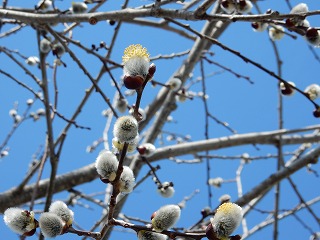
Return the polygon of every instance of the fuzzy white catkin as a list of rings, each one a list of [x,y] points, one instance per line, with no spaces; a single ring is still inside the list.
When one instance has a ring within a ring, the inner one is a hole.
[[[116,106],[117,110],[121,112],[122,113],[124,113],[127,109],[128,105],[128,101],[124,98],[119,98],[116,102]]]
[[[221,187],[222,182],[223,184],[223,179],[220,177],[216,177],[218,178],[211,178],[208,180],[208,184],[210,185],[218,188]]]
[[[68,208],[68,207],[64,202],[60,201],[55,201],[50,205],[49,212],[56,214],[59,217],[65,222],[66,222],[68,226],[72,225],[73,219],[74,219],[74,215],[73,211]]]
[[[252,5],[251,1],[247,0],[245,0],[243,5],[239,4],[238,9],[239,12],[242,13],[246,13],[250,12],[253,7],[253,3]]]
[[[110,180],[108,181],[112,181],[115,179],[117,170],[118,168],[118,161],[116,156],[111,152],[107,150],[102,150],[99,154],[96,160],[95,165],[96,169],[98,173],[101,177]]]
[[[178,78],[173,78],[169,80],[167,84],[168,85],[169,85],[171,90],[174,91],[176,91],[181,87],[182,83],[180,79]]]
[[[277,40],[281,40],[284,36],[285,29],[281,26],[274,26],[269,28],[269,35],[270,39],[274,41]]]
[[[307,4],[304,3],[300,3],[298,4],[291,9],[290,14],[296,14],[306,12],[310,11],[309,10]]]
[[[43,38],[40,42],[40,50],[42,53],[46,53],[50,52],[51,48],[51,44],[50,41],[45,38]]]
[[[173,196],[175,192],[174,188],[172,187],[170,182],[163,182],[162,185],[162,187],[158,189],[158,192],[162,197],[169,198]]]
[[[180,207],[177,205],[172,205],[166,205],[157,210],[153,219],[152,220],[152,226],[156,232],[163,232],[161,231],[166,230],[174,226],[177,221],[179,220],[181,212]]]
[[[135,76],[139,75],[141,76],[145,76],[148,74],[149,66],[149,62],[147,59],[139,57],[132,57],[131,59],[127,61],[124,65],[123,72],[124,70],[124,75],[130,75]]]
[[[240,224],[242,219],[242,211],[241,207],[234,203],[228,202],[221,205],[220,205],[215,214],[213,218],[210,219],[211,223],[216,234],[219,239],[223,238],[227,238]]]
[[[24,61],[28,64],[28,65],[33,66],[37,65],[40,61],[38,57],[36,56],[31,56],[29,57]]]
[[[136,119],[132,116],[128,115],[129,116],[124,116],[117,119],[114,125],[113,134],[114,132],[114,137],[116,137],[120,142],[124,142],[129,143],[135,139],[137,137],[138,133],[138,123]]]
[[[161,234],[149,231],[142,230],[138,232],[138,239],[141,240],[165,240],[167,239],[166,235]]]
[[[304,91],[307,95],[308,93],[308,95],[311,100],[314,100],[320,96],[320,86],[316,84],[312,84],[308,86],[307,86],[305,90]]]
[[[119,180],[120,181],[120,185],[119,188],[120,192],[124,193],[128,193],[132,192],[133,188],[135,185],[135,178],[132,170],[127,166],[123,166],[123,170]]]
[[[36,228],[34,220],[34,215],[33,211],[29,212],[19,208],[13,207],[14,208],[9,208],[4,212],[4,216],[3,218],[6,225],[13,231],[18,234],[22,235],[25,233],[29,232],[35,228]]]
[[[63,230],[65,223],[60,217],[53,213],[49,212],[45,212],[41,214],[39,220],[39,224],[42,234],[47,238],[53,238],[61,234]]]
[[[222,5],[221,3],[221,7],[225,12],[230,14],[231,13],[235,11],[236,7],[236,6],[233,1],[234,0],[226,0]]]
[[[55,53],[58,57],[60,57],[65,53],[65,49],[63,45],[61,43],[58,43],[54,44],[52,48]]]
[[[88,7],[87,6],[84,2],[72,2],[72,6],[70,10],[72,13],[77,14],[85,13],[86,12]]]
[[[152,143],[145,143],[141,145],[140,144],[139,149],[141,149],[141,151],[139,151],[140,155],[145,157],[149,157],[155,152],[156,148]]]

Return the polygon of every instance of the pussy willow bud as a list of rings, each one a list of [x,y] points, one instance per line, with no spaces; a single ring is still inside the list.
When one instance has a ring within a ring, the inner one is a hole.
[[[174,188],[173,187],[173,183],[171,182],[164,182],[162,183],[160,188],[158,188],[158,192],[162,197],[169,198],[173,196],[175,192]]]
[[[39,224],[41,231],[44,237],[49,238],[53,238],[57,236],[62,234],[64,230],[65,223],[60,217],[53,213],[49,212],[45,212],[40,215]]]
[[[88,7],[87,6],[84,2],[72,2],[72,6],[70,10],[72,13],[77,14],[85,13],[86,12]]]
[[[135,185],[135,178],[132,170],[127,166],[123,166],[123,171],[120,177],[119,184],[120,182],[120,186],[119,188],[120,192],[124,193],[128,193],[132,192],[133,188]]]
[[[250,2],[252,1],[246,0],[239,0],[238,7],[238,11],[241,13],[246,13],[250,12],[253,6],[254,5]]]
[[[149,231],[141,230],[138,233],[138,239],[141,240],[165,240],[167,239],[166,235],[161,234]]]
[[[311,100],[315,100],[316,98],[320,97],[320,86],[317,84],[312,84],[308,86],[307,87],[304,91],[308,96]]]
[[[149,71],[149,63],[150,59],[149,58],[149,54],[146,48],[142,47],[139,43],[135,45],[131,45],[124,50],[124,54],[122,58],[124,75],[131,76],[140,76],[144,79],[146,77]]]
[[[138,133],[138,123],[136,119],[132,116],[128,115],[129,116],[125,116],[118,118],[114,125],[114,127],[113,131],[114,135],[120,142],[124,142],[129,143],[135,139],[137,137]]]
[[[221,5],[220,5],[223,10],[227,13],[231,13],[235,11],[236,7],[233,0],[222,0],[221,3]]]
[[[310,25],[308,21],[300,17],[293,17],[295,18],[290,18],[286,20],[286,25],[289,27],[297,26],[301,26],[310,27],[306,25]],[[309,11],[308,8],[307,4],[303,3],[299,3],[298,5],[294,6],[290,12],[290,14],[296,14],[305,13]]]
[[[227,203],[225,202],[230,202],[231,198],[231,196],[227,194],[223,194],[225,195],[220,196],[219,200],[220,204]]]
[[[51,48],[51,44],[50,41],[45,38],[43,38],[40,42],[40,50],[42,53],[46,53],[50,52]]]
[[[267,23],[259,22],[253,22],[251,25],[254,31],[257,32],[262,32],[266,30],[268,26],[268,25]]]
[[[68,225],[66,226],[71,226],[74,218],[74,214],[72,210],[70,210],[66,204],[64,202],[60,201],[55,201],[50,205],[49,212],[56,214],[59,217]]]
[[[116,105],[117,110],[121,112],[122,113],[123,113],[127,110],[128,102],[125,98],[119,98],[118,100],[117,98]]]
[[[49,9],[52,5],[52,1],[50,0],[40,0],[37,4],[36,8],[40,10],[45,10]]]
[[[53,54],[57,56],[57,57],[61,57],[65,52],[65,50],[64,46],[60,43],[57,43],[53,45],[52,48]]]
[[[294,82],[290,82],[286,83],[282,82],[280,84],[280,89],[282,94],[285,95],[290,96],[294,94],[295,93],[295,89],[291,87],[291,86],[295,87],[295,83]]]
[[[149,157],[150,156],[154,153],[156,149],[154,145],[150,143],[145,143],[141,145],[137,148],[137,149],[140,155],[145,157]]]
[[[95,165],[97,171],[100,176],[102,181],[107,182],[113,181],[115,179],[117,170],[118,168],[118,161],[116,156],[111,152],[107,150],[102,150],[99,154],[96,160]]]
[[[158,232],[163,232],[161,231],[166,230],[174,226],[177,221],[179,220],[181,212],[180,207],[177,205],[166,205],[162,207],[153,214],[154,215],[152,219],[152,226],[154,230]]]
[[[284,36],[285,29],[281,26],[274,26],[269,28],[269,35],[270,39],[274,41],[279,40],[281,40]]]
[[[33,66],[37,65],[40,61],[38,57],[34,56],[29,56],[31,57],[28,57],[25,61],[28,65]]]
[[[34,234],[38,224],[37,220],[34,219],[34,213],[31,211],[29,211],[18,208],[12,207],[14,208],[9,208],[4,212],[4,216],[3,218],[6,225],[14,232],[20,235],[30,236]]]
[[[168,82],[167,84],[170,88],[172,91],[176,91],[181,87],[182,83],[180,79],[178,78],[171,78]]]
[[[223,183],[223,179],[220,177],[216,177],[218,178],[212,178],[208,180],[208,184],[215,187],[220,188],[222,183]]]
[[[320,30],[318,30],[315,28],[314,28],[311,27],[307,29],[305,36],[306,41],[315,47],[320,47]]]
[[[215,214],[213,218],[210,219],[213,229],[213,231],[218,238],[219,239],[228,239],[228,236],[231,235],[234,230],[240,225],[242,218],[242,211],[241,207],[234,203],[228,202],[221,205],[220,205]]]

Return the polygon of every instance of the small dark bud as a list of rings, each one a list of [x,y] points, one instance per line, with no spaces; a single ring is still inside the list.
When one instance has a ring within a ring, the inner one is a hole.
[[[241,236],[240,235],[236,235],[234,236],[230,236],[230,240],[241,240]]]
[[[99,46],[101,47],[99,48],[104,48],[106,45],[106,43],[102,41],[101,41]]]
[[[91,47],[92,47],[92,50],[95,50],[96,48],[96,47],[93,43]]]
[[[228,0],[223,0],[222,2],[221,0],[221,4],[224,8],[228,8],[229,7],[229,3]]]
[[[97,24],[98,20],[96,19],[98,18],[92,17],[89,18],[89,22],[92,26],[93,25]]]
[[[109,24],[112,26],[115,25],[116,21],[112,20],[109,20]]]
[[[240,8],[244,8],[247,4],[245,0],[240,0],[239,3]]]
[[[143,77],[138,75],[136,76],[130,76],[126,75],[125,77],[124,75],[123,81],[126,88],[134,90],[139,89],[142,85],[144,81],[144,78]]]
[[[318,108],[319,109],[315,109],[313,112],[314,117],[319,118],[320,118],[320,109]]]
[[[205,207],[207,208],[203,208],[201,211],[201,213],[204,218],[208,216],[210,214],[211,210],[209,207]]]

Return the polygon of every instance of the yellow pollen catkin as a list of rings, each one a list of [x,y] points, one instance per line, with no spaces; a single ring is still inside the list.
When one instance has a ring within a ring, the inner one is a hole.
[[[134,57],[138,57],[147,59],[149,62],[149,56],[150,56],[146,48],[142,47],[143,46],[139,44],[134,44],[129,46],[124,50],[124,54],[122,58],[123,63],[127,62],[130,59]]]

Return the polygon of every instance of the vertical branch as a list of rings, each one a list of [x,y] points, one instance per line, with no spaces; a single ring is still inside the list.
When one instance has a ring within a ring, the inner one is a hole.
[[[49,91],[48,84],[46,66],[46,55],[42,53],[41,52],[39,48],[40,58],[40,66],[42,78],[41,87],[43,92],[43,96],[44,100],[43,100],[45,107],[45,115],[47,127],[47,150],[49,153],[50,160],[51,166],[50,182],[47,193],[47,197],[45,205],[44,212],[48,210],[51,203],[52,195],[53,195],[54,183],[57,171],[57,160],[58,160],[55,154],[55,147],[53,134],[53,130],[51,114],[50,105]],[[38,45],[39,47],[40,39],[40,35],[39,31],[37,31],[37,35]]]
[[[275,192],[274,213],[274,224],[273,239],[276,240],[278,239],[278,218],[280,199],[280,182],[276,184],[275,188]],[[278,127],[279,129],[283,129],[283,99],[280,86],[280,82],[277,83],[278,93]],[[281,77],[282,76],[281,65],[282,67],[282,62],[280,58],[278,49],[276,43],[271,40],[270,40],[275,54],[277,65],[277,75]],[[279,141],[277,147],[278,154],[277,163],[277,171],[281,170],[283,159],[283,151],[282,136],[279,136]]]
[[[243,195],[242,185],[241,178],[241,174],[245,164],[245,160],[242,159],[240,162],[240,164],[236,172],[236,180],[238,192],[238,198],[242,197]],[[246,218],[243,217],[242,222],[243,233],[246,235],[248,233],[248,229],[247,225]]]
[[[209,116],[208,105],[206,99],[205,100],[206,93],[205,76],[203,63],[203,59],[201,59],[200,62],[200,66],[202,82],[202,87],[203,95],[202,100],[204,105],[205,115],[205,138],[206,140],[209,139]],[[212,205],[212,201],[211,203],[212,193],[211,188],[209,184],[210,174],[210,168],[211,170],[210,163],[210,159],[208,158],[206,158],[206,164],[207,180],[208,198],[208,204],[211,209]],[[209,153],[210,152],[206,151],[206,155],[209,155]]]

